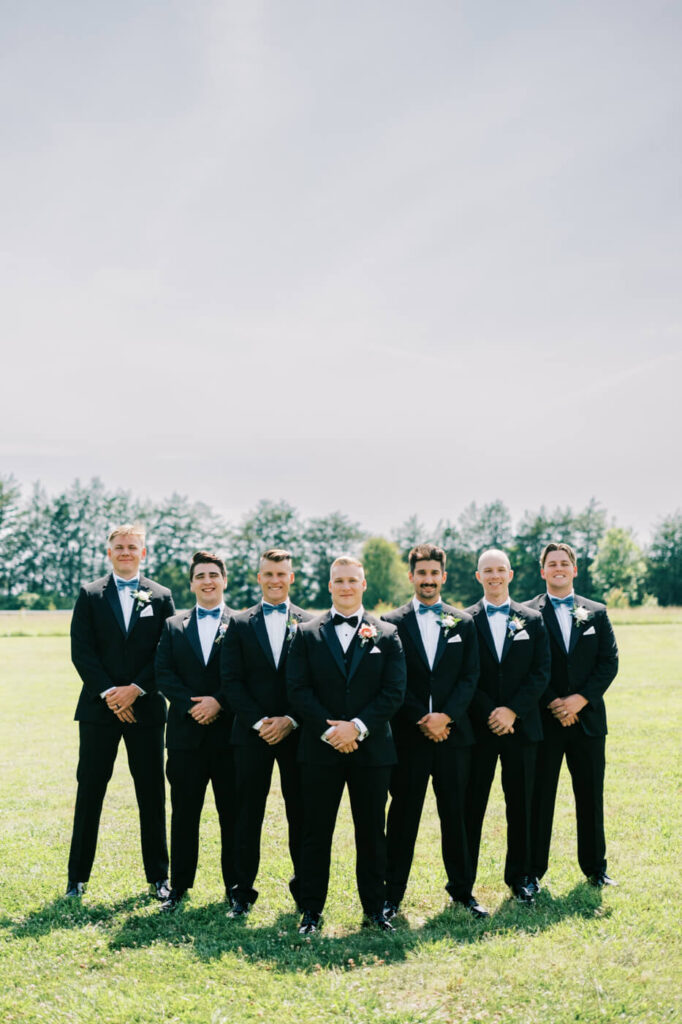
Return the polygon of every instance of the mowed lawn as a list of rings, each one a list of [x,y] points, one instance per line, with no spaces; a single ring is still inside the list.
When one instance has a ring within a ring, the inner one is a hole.
[[[565,773],[562,777],[552,857],[546,888],[531,911],[511,904],[503,883],[504,813],[497,779],[486,825],[476,894],[494,913],[482,924],[447,908],[434,803],[429,797],[402,921],[394,937],[362,931],[354,880],[352,830],[347,805],[342,808],[335,842],[330,893],[321,936],[301,941],[287,886],[289,868],[280,795],[276,786],[268,806],[259,887],[262,895],[245,925],[227,920],[219,871],[217,819],[210,796],[206,807],[197,884],[185,909],[167,918],[145,893],[134,799],[123,748],[107,795],[94,871],[83,905],[63,900],[75,785],[77,729],[72,717],[79,686],[70,661],[66,636],[0,637],[0,764],[0,1021],[24,1024],[65,1022],[219,1024],[235,1021],[318,1022],[545,1022],[676,1021],[680,1019],[679,897],[679,776],[682,622],[628,623],[624,612],[615,615],[623,668],[607,697],[610,724],[606,792],[609,871],[621,885],[600,893],[585,884],[576,862],[572,797]]]

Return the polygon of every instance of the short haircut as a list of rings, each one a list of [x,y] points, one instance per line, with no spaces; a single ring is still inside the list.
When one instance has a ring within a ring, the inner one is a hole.
[[[118,536],[131,535],[141,537],[144,542],[146,535],[146,530],[145,526],[139,523],[126,522],[113,528],[109,534],[108,539],[109,544]]]
[[[341,555],[333,561],[330,567],[330,580],[333,568],[340,565],[347,566],[356,566],[363,570],[363,576],[364,574],[364,568],[360,560],[350,555]]]
[[[408,560],[410,572],[414,572],[415,565],[419,561],[436,561],[440,563],[443,571],[445,570],[446,560],[446,553],[442,548],[430,543],[426,543],[417,545],[411,549],[408,556]]]
[[[219,568],[224,579],[226,579],[227,575],[225,563],[218,555],[207,551],[198,551],[193,554],[191,562],[189,574],[190,582],[192,581],[195,569],[198,564],[214,564]]]
[[[260,561],[261,565],[265,561],[281,562],[286,561],[293,563],[292,555],[288,550],[280,548],[271,548],[263,552],[260,557]]]
[[[547,557],[551,552],[556,551],[566,552],[573,566],[577,566],[577,558],[574,550],[569,544],[562,542],[549,542],[544,548],[540,556],[540,565],[543,569]]]
[[[508,566],[511,570],[511,565],[509,557],[502,549],[491,548],[481,552],[478,559],[477,565],[477,569],[480,569],[481,560],[488,555],[492,555],[499,556]]]

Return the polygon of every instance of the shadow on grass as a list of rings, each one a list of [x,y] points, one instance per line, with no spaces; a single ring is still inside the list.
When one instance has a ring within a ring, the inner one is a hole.
[[[474,921],[463,908],[448,908],[414,929],[407,921],[399,918],[395,932],[388,934],[371,929],[361,929],[342,935],[330,935],[323,929],[312,938],[302,938],[297,931],[299,914],[281,913],[272,925],[258,926],[256,910],[247,921],[228,920],[224,903],[193,909],[189,903],[171,915],[130,916],[109,942],[111,949],[140,948],[159,943],[190,947],[197,958],[207,962],[231,952],[245,961],[269,966],[274,971],[312,972],[329,967],[346,970],[370,964],[400,962],[415,948],[446,941],[460,945],[484,941],[497,934],[518,932],[520,937],[544,932],[567,918],[594,919],[611,913],[603,908],[601,892],[582,882],[564,896],[555,898],[543,890],[533,908],[521,907],[510,900],[486,921]]]
[[[28,937],[37,938],[56,930],[77,929],[89,924],[107,924],[123,913],[129,913],[150,905],[150,896],[144,895],[132,896],[114,903],[93,904],[79,899],[59,897],[18,921],[5,917],[0,919],[0,927],[11,933],[15,937]]]

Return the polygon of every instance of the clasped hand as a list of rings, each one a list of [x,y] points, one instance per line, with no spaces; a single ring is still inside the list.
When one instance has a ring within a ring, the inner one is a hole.
[[[350,753],[358,749],[358,745],[357,738],[359,734],[359,730],[353,722],[338,720],[327,720],[327,725],[334,727],[327,734],[327,740],[338,752],[345,753]]]
[[[190,716],[200,725],[210,725],[216,720],[222,709],[220,704],[213,696],[198,696],[190,698],[194,705],[189,711]]]
[[[586,699],[579,694],[573,694],[563,698],[556,698],[547,706],[552,714],[563,727],[573,726],[578,720],[578,713],[588,703]]]
[[[516,713],[511,709],[505,706],[501,706],[494,709],[488,717],[487,724],[493,733],[500,736],[514,733],[513,725],[517,717]]]
[[[140,689],[134,684],[113,687],[105,696],[104,699],[108,707],[121,722],[128,723],[136,723],[136,718],[132,710],[132,706],[135,701],[140,695]]]
[[[449,737],[451,721],[446,713],[430,712],[423,716],[417,723],[417,725],[424,736],[434,742],[443,742]]]
[[[289,735],[293,729],[293,724],[290,718],[283,716],[271,716],[263,719],[259,732],[259,736],[270,745],[276,745]]]

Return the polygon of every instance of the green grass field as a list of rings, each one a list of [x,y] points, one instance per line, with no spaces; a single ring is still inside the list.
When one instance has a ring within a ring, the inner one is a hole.
[[[682,662],[682,620],[678,610],[644,609],[615,612],[623,668],[607,697],[610,724],[606,794],[609,871],[621,885],[601,893],[585,885],[576,863],[571,786],[562,775],[552,859],[544,890],[532,911],[510,904],[502,880],[504,817],[498,780],[486,823],[476,895],[494,912],[488,922],[472,922],[463,910],[447,910],[434,804],[429,797],[402,922],[392,937],[360,931],[360,907],[355,893],[350,816],[344,804],[337,831],[324,932],[312,941],[300,940],[286,884],[289,872],[280,792],[270,795],[259,886],[262,896],[244,925],[226,919],[219,873],[217,816],[209,799],[206,805],[198,879],[187,907],[169,918],[145,894],[133,792],[122,749],[105,804],[95,869],[83,905],[62,899],[75,787],[77,729],[72,717],[79,686],[69,660],[68,639],[62,635],[0,637],[0,763],[0,1021],[24,1024],[130,1024],[222,1024],[262,1020],[393,1024],[413,1022],[665,1022],[680,1021],[678,932],[680,666]],[[65,633],[69,616],[47,615],[8,625],[9,616],[2,616],[0,632]]]

